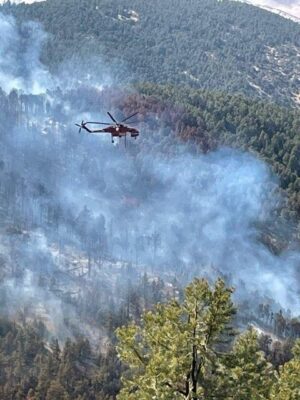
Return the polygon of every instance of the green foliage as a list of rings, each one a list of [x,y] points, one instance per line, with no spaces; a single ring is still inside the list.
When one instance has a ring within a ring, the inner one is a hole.
[[[121,359],[129,366],[131,372],[123,377],[123,386],[118,399],[184,399],[209,398],[208,388],[212,386],[212,374],[218,367],[219,362],[217,355],[216,346],[221,343],[224,335],[230,332],[229,326],[234,310],[231,300],[231,289],[226,288],[223,281],[218,280],[212,290],[205,280],[195,279],[186,289],[184,302],[181,304],[174,300],[164,305],[158,305],[155,310],[144,314],[141,328],[134,324],[118,329],[117,334],[119,341],[117,349]]]
[[[174,124],[174,129],[185,141],[198,144],[202,150],[212,149],[217,146],[226,145],[246,150],[255,153],[260,158],[268,163],[279,178],[281,186],[288,198],[288,204],[283,204],[284,215],[290,216],[295,223],[296,216],[300,217],[300,173],[299,169],[300,117],[299,111],[276,106],[269,103],[254,101],[241,96],[215,92],[209,92],[201,90],[195,90],[188,87],[161,86],[149,84],[137,85],[138,90],[143,94],[149,96],[149,103],[153,104],[155,99],[169,105],[172,104],[180,110],[177,114],[177,120]]]
[[[119,387],[119,364],[114,349],[108,349],[106,356],[97,357],[92,352],[87,339],[79,339],[74,342],[67,340],[61,351],[56,339],[49,346],[45,343],[36,330],[30,326],[16,326],[1,320],[0,325],[1,333],[5,328],[6,334],[0,337],[0,400],[109,400],[115,397]]]
[[[293,351],[294,355],[294,359],[288,362],[284,365],[280,367],[279,376],[278,382],[274,386],[272,392],[271,399],[282,400],[300,400],[300,341],[298,340],[295,345]]]
[[[261,400],[269,398],[270,391],[272,386],[275,381],[275,374],[272,365],[267,362],[264,354],[260,349],[258,343],[258,337],[256,332],[252,329],[251,329],[239,337],[236,342],[233,351],[229,373],[229,378],[230,384],[224,387],[224,392],[229,391],[229,398],[233,400]]]
[[[120,358],[130,368],[123,373],[122,381],[123,386],[118,396],[119,400],[127,399],[158,400],[187,399],[210,400],[299,400],[300,376],[300,340],[296,341],[293,350],[294,358],[279,369],[281,373],[277,374],[272,364],[267,361],[265,352],[261,351],[261,342],[256,331],[251,329],[238,336],[232,348],[224,343],[224,338],[228,339],[230,322],[234,313],[234,309],[231,300],[231,290],[226,288],[222,280],[218,280],[212,290],[206,281],[196,279],[186,288],[183,303],[173,300],[163,305],[159,304],[153,311],[144,313],[141,324],[130,324],[117,330],[119,342],[117,348]],[[269,341],[264,349],[268,352]]]
[[[219,279],[212,288],[204,279],[195,279],[185,290],[182,301],[174,299],[165,303],[160,303],[151,311],[145,311],[140,324],[128,321],[128,326],[117,329],[119,340],[117,348],[120,357],[125,364],[122,370],[123,387],[119,394],[121,366],[113,345],[106,348],[105,354],[95,354],[87,339],[79,338],[75,341],[67,340],[61,347],[56,339],[46,344],[41,336],[42,330],[38,324],[20,326],[2,319],[0,323],[0,400],[116,400],[117,393],[119,399],[164,400],[184,399],[203,400],[299,400],[300,340],[296,340],[287,361],[283,360],[284,365],[279,367],[279,372],[268,362],[270,351],[275,353],[275,348],[270,348],[270,338],[263,336],[258,339],[257,333],[252,329],[233,339],[234,332],[231,325],[235,310],[231,300],[232,290],[226,287],[223,281]],[[148,280],[144,278],[144,288]],[[142,299],[142,293],[137,298]]]
[[[14,14],[20,21],[29,20],[40,21],[51,35],[43,53],[43,60],[53,68],[63,61],[71,60],[73,68],[76,68],[75,55],[90,62],[90,57],[101,57],[101,61],[108,65],[115,79],[124,81],[129,79],[159,83],[187,84],[193,87],[242,93],[251,96],[274,100],[284,104],[295,104],[293,100],[299,92],[299,85],[296,78],[300,45],[300,25],[255,7],[230,1],[202,0],[166,0],[162,2],[158,0],[149,1],[133,0],[129,2],[122,0],[48,0],[41,3],[13,5],[8,3],[2,7],[2,11]]]

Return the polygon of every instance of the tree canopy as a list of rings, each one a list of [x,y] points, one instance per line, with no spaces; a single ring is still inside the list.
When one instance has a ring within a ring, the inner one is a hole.
[[[231,298],[232,290],[226,287],[223,281],[219,279],[212,288],[205,280],[196,279],[186,288],[183,302],[174,299],[166,304],[160,304],[153,310],[144,314],[140,325],[132,324],[118,329],[117,334],[119,341],[117,348],[120,358],[130,369],[123,374],[122,382],[123,386],[117,399],[185,399],[256,400],[269,398],[271,388],[275,380],[275,373],[271,364],[266,361],[264,354],[259,348],[257,335],[254,330],[250,330],[239,337],[231,351],[229,345],[234,334],[230,325],[235,312]]]
[[[14,14],[20,22],[32,20],[41,22],[47,32],[51,33],[43,52],[43,61],[54,69],[63,62],[71,60],[73,70],[77,68],[78,60],[88,60],[82,74],[91,63],[101,72],[105,65],[115,81],[147,81],[157,83],[187,84],[191,87],[242,93],[246,95],[293,106],[297,105],[299,90],[299,78],[298,59],[300,52],[300,25],[279,16],[253,6],[232,1],[202,0],[179,0],[151,1],[135,0],[128,2],[121,0],[48,0],[40,3],[15,5],[10,3],[5,4],[0,11]]]

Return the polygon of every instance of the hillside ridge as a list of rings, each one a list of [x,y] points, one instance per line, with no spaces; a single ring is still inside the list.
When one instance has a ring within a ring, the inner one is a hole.
[[[3,12],[15,14],[19,22],[32,20],[41,22],[47,32],[51,34],[44,49],[43,61],[54,69],[67,60],[73,60],[76,69],[76,58],[83,60],[92,57],[101,60],[101,64],[108,66],[115,81],[119,82],[146,81],[157,83],[187,84],[192,87],[236,93],[298,108],[300,101],[300,25],[264,10],[244,3],[228,1],[194,0],[188,2],[180,0],[173,1],[167,0],[162,4],[156,0],[150,3],[133,0],[128,6],[121,0],[108,1],[66,0],[62,2],[54,0],[41,3],[13,5],[6,4],[0,8]],[[61,18],[56,17],[59,12]]]

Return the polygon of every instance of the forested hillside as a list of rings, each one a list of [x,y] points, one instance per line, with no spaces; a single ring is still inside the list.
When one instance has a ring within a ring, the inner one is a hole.
[[[290,208],[295,212],[291,213],[288,207],[284,206],[286,212],[295,222],[295,216],[300,214],[300,112],[279,107],[265,102],[253,101],[242,96],[232,95],[216,92],[210,92],[192,89],[188,87],[182,88],[171,86],[160,86],[147,84],[137,86],[141,93],[153,97],[152,103],[160,100],[167,104],[176,106],[181,109],[181,114],[185,114],[179,129],[179,134],[184,141],[197,141],[201,149],[205,151],[205,142],[208,150],[218,146],[227,145],[253,152],[272,166],[273,170],[280,179],[281,187],[288,195]]]
[[[0,318],[0,395],[2,400],[83,400],[142,399],[151,394],[155,399],[164,399],[166,395],[173,399],[185,399],[187,388],[192,386],[192,378],[186,373],[192,360],[196,361],[197,371],[200,365],[202,373],[195,371],[194,387],[197,387],[198,399],[204,399],[201,391],[205,391],[205,400],[227,400],[256,399],[259,394],[265,400],[285,400],[296,397],[286,397],[286,393],[297,396],[299,387],[300,341],[295,339],[300,335],[300,321],[286,319],[281,312],[274,314],[269,306],[261,304],[258,309],[244,309],[241,315],[246,323],[251,317],[271,330],[271,320],[275,327],[274,333],[259,335],[256,329],[250,329],[238,336],[234,317],[236,310],[231,299],[232,289],[225,286],[223,281],[218,280],[214,286],[209,286],[206,280],[194,280],[187,288],[184,296],[182,292],[173,293],[168,301],[167,286],[162,282],[150,282],[148,277],[144,276],[139,285],[126,293],[126,301],[120,309],[112,308],[98,322],[100,328],[106,325],[109,339],[104,348],[98,349],[86,338],[79,336],[62,344],[54,338],[49,341],[45,325],[40,321],[25,322],[25,314],[15,323],[4,318]],[[202,305],[205,301],[205,306],[195,313],[195,304]],[[143,313],[144,302],[151,311]],[[153,307],[153,302],[161,302],[157,307]],[[195,342],[193,356],[190,350]],[[114,333],[117,327],[118,342]],[[122,391],[120,379],[122,374],[123,380]],[[188,322],[183,318],[190,315]]]
[[[96,57],[93,62],[108,65],[115,80],[124,81],[133,80],[163,83],[187,84],[193,87],[242,93],[246,95],[295,106],[299,103],[299,84],[300,25],[273,14],[249,5],[226,1],[204,0],[171,0],[146,2],[141,0],[134,0],[127,3],[122,0],[48,0],[42,3],[14,5],[5,4],[0,11],[12,13],[20,20],[31,20],[40,21],[47,32],[52,33],[43,54],[44,61],[53,68],[67,59],[73,60],[76,69],[75,58],[88,59],[92,56]]]
[[[48,0],[42,3],[13,5],[9,1],[0,8],[0,400],[300,400],[300,395],[300,268],[300,83],[299,79],[300,25],[251,6],[230,1],[200,0]],[[98,121],[110,125],[107,110],[139,129],[139,138],[121,137],[112,144],[109,133],[85,131],[79,121]]]

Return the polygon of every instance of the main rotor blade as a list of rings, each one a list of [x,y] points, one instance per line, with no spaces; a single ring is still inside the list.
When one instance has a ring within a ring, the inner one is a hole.
[[[132,125],[140,123],[140,121],[132,121],[134,122],[129,122],[129,125]]]
[[[110,123],[97,122],[93,122],[89,121],[85,123],[89,124],[93,124],[102,125],[107,125],[108,126],[112,124]]]
[[[128,120],[134,116],[138,114],[138,112],[135,113],[131,115],[132,116],[127,117],[120,122],[122,123]]]
[[[115,120],[115,118],[109,113],[111,112],[107,112],[107,113],[113,121],[117,124],[119,123]]]

